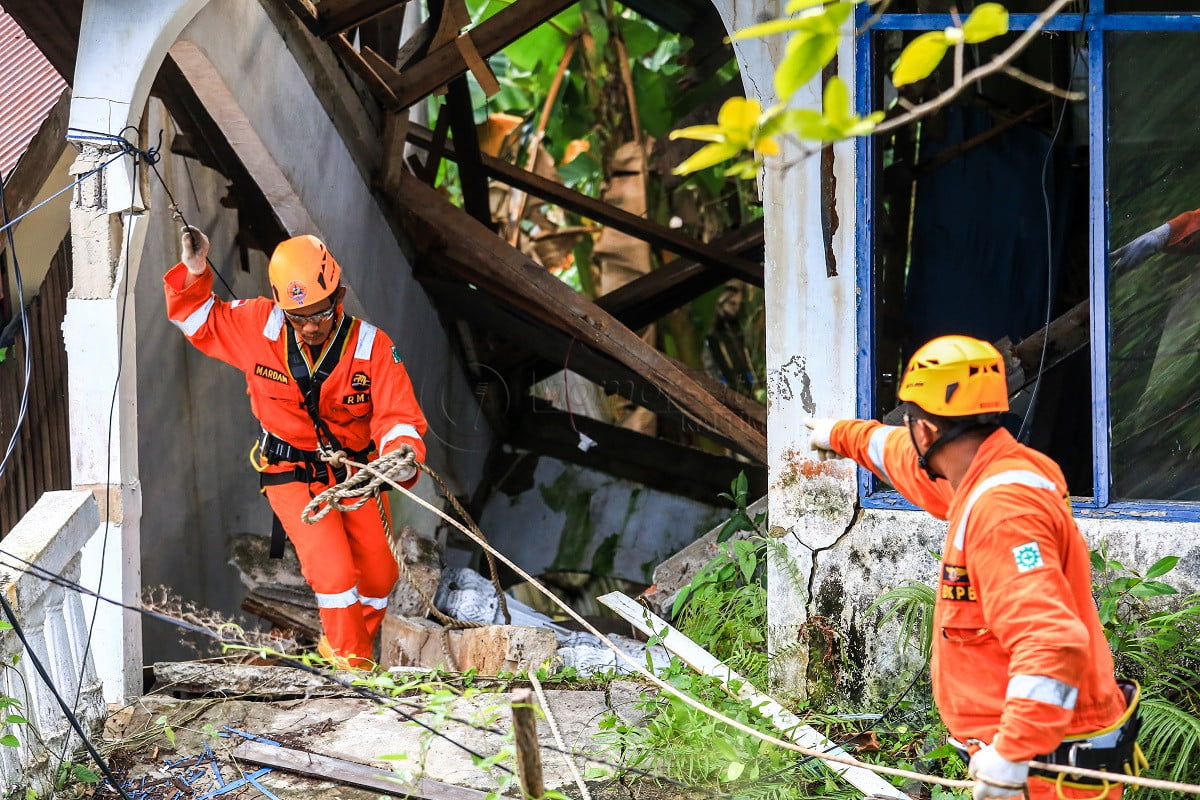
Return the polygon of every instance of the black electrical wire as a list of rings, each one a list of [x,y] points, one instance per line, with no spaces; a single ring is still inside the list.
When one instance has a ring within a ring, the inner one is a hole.
[[[1047,185],[1047,170],[1062,130],[1064,121],[1070,106],[1070,100],[1063,99],[1062,106],[1056,126],[1043,161],[1040,185],[1045,215],[1047,250],[1047,292],[1045,318],[1043,329],[1043,342],[1038,364],[1038,370],[1030,396],[1030,400],[1016,438],[1024,444],[1032,433],[1031,421],[1036,412],[1036,403],[1042,380],[1049,340],[1048,329],[1051,321],[1054,302],[1054,267],[1053,224]],[[1077,63],[1079,51],[1072,46],[1071,68],[1068,72],[1068,88]]]
[[[60,707],[74,731],[81,739],[84,746],[101,771],[124,800],[133,800],[112,773],[107,764],[91,742],[75,714],[62,697],[38,656],[27,640],[23,629],[14,611],[2,592],[0,594],[0,604],[14,631],[25,648],[29,659]]]
[[[5,177],[0,172],[0,209],[3,215],[8,248],[13,264],[19,311],[21,320],[23,340],[24,357],[23,361],[24,371],[23,385],[17,418],[9,441],[0,464],[0,477],[6,472],[10,458],[15,450],[21,429],[28,412],[28,402],[32,368],[32,350],[29,334],[28,316],[26,311],[23,287],[23,279],[16,251],[12,228],[9,218],[6,199]]]

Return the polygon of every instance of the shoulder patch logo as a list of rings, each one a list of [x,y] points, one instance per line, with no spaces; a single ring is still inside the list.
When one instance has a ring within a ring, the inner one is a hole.
[[[371,384],[370,377],[364,371],[356,371],[351,378],[351,387],[360,391],[368,389]]]
[[[399,354],[398,349],[395,345],[391,348],[391,352],[394,363],[402,363],[402,360]]]
[[[1031,541],[1031,542],[1012,548],[1015,562],[1018,572],[1023,573],[1040,567],[1045,566],[1037,541]]]
[[[282,372],[276,369],[257,363],[254,369],[254,374],[272,381],[284,384],[288,384],[290,379]]]

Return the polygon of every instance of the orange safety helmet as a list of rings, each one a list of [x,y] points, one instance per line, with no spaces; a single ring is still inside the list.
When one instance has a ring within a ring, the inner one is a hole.
[[[318,302],[333,294],[340,284],[340,267],[321,240],[311,235],[301,235],[284,240],[275,248],[268,265],[269,280],[276,304],[286,312]]]
[[[1009,408],[1004,362],[998,350],[988,342],[961,335],[946,335],[928,342],[916,351],[909,362],[898,395],[901,400],[914,403],[929,414],[944,417],[959,417],[1006,412]]]

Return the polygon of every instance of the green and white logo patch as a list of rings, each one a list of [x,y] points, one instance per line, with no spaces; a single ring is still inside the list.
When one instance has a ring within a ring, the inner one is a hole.
[[[1037,542],[1032,541],[1016,547],[1012,549],[1017,570],[1021,573],[1041,567],[1045,565]]]

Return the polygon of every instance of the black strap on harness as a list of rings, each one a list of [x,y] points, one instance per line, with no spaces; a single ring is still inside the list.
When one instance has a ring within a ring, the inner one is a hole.
[[[285,346],[289,370],[303,397],[303,406],[313,423],[319,447],[341,451],[341,445],[319,413],[321,387],[340,361],[354,319],[343,313],[329,343],[311,374],[301,343],[295,334],[285,335]],[[273,473],[260,473],[260,488],[294,482],[314,483],[330,481],[331,466],[321,459],[319,451],[303,450],[265,431],[259,443],[259,453],[268,464],[294,462],[298,464],[291,472]],[[272,535],[269,558],[282,558],[287,534],[277,515],[273,515]],[[334,479],[340,482],[346,478],[346,467],[331,468]],[[366,449],[349,454],[352,459],[361,460],[373,450],[373,444]]]
[[[1135,764],[1137,739],[1141,723],[1138,708],[1141,687],[1131,681],[1119,680],[1118,684],[1126,697],[1127,711],[1119,727],[1106,734],[1065,740],[1051,753],[1039,756],[1033,759],[1044,763],[1124,774],[1128,764],[1131,768]],[[1106,785],[1104,781],[1072,775],[1065,778],[1069,784],[1100,787]],[[1059,781],[1061,774],[1033,768],[1029,774]]]

